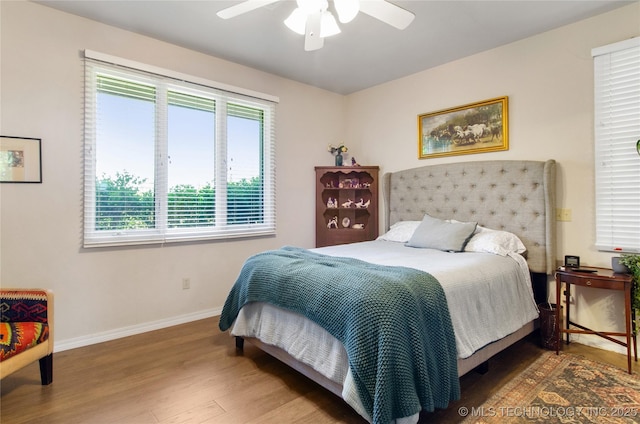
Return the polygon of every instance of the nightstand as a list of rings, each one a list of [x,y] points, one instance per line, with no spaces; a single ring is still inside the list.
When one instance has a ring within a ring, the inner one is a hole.
[[[630,275],[613,273],[611,269],[588,267],[583,267],[595,272],[580,272],[562,267],[556,272],[556,300],[560,303],[561,295],[561,283],[565,282],[565,306],[566,310],[565,323],[565,328],[560,328],[560,320],[561,308],[556,309],[556,332],[557,342],[556,351],[558,355],[563,332],[566,336],[566,343],[569,344],[569,333],[582,334],[594,334],[621,345],[627,347],[628,372],[632,374],[631,361],[631,342],[633,338],[633,352],[637,362],[637,342],[635,332],[635,311],[632,311],[631,302],[632,277]],[[625,332],[595,331],[570,320],[570,301],[571,285],[590,288],[595,288],[624,291],[625,301],[625,319],[626,325]],[[610,336],[626,336],[626,343],[612,337]],[[573,326],[578,328],[569,328]]]

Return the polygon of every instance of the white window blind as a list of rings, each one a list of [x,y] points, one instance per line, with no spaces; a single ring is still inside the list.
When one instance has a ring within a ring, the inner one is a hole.
[[[230,86],[220,89],[216,83],[88,51],[85,55],[85,138],[84,245],[90,247],[275,235],[275,98]]]
[[[595,151],[596,247],[600,250],[607,251],[640,252],[640,156],[636,150],[636,144],[640,137],[640,38],[634,38],[614,44],[593,49],[595,89],[594,93],[595,107]]]

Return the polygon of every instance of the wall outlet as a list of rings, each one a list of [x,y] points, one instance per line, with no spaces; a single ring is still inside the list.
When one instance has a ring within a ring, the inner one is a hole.
[[[183,290],[190,289],[190,278],[188,277],[186,277],[182,279],[182,288]]]
[[[569,222],[572,221],[572,213],[571,209],[567,209],[559,208],[557,209],[556,210],[556,220],[559,221]]]

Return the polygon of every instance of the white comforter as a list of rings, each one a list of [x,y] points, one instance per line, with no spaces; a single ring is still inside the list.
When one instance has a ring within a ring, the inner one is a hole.
[[[317,252],[328,255],[352,257],[378,264],[394,266],[404,266],[418,269],[428,272],[438,279],[446,294],[455,333],[459,358],[466,358],[482,347],[511,333],[538,316],[538,312],[532,291],[529,270],[525,260],[521,255],[515,254],[505,257],[488,253],[468,252],[450,253],[432,249],[423,249],[406,247],[401,243],[381,241],[368,242],[313,249]]]
[[[523,257],[515,253],[505,257],[488,253],[467,252],[451,253],[430,249],[409,248],[400,243],[378,240],[367,242],[312,249],[318,253],[335,256],[351,257],[382,265],[411,267],[428,272],[438,279],[446,295],[454,330],[459,358],[467,358],[479,349],[514,332],[539,315],[532,291],[529,270]],[[314,323],[297,314],[263,304],[249,304],[241,310],[232,329],[232,335],[260,338],[263,342],[282,348],[299,360],[311,366],[326,377],[343,385],[343,397],[354,409],[367,418],[351,385],[346,354],[340,342]]]

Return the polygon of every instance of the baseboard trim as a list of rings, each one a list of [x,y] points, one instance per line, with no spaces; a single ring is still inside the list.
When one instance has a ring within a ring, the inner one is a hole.
[[[221,308],[216,308],[174,317],[111,330],[95,334],[60,341],[54,340],[54,352],[59,352],[113,340],[134,335],[165,328],[220,315],[222,310]]]

